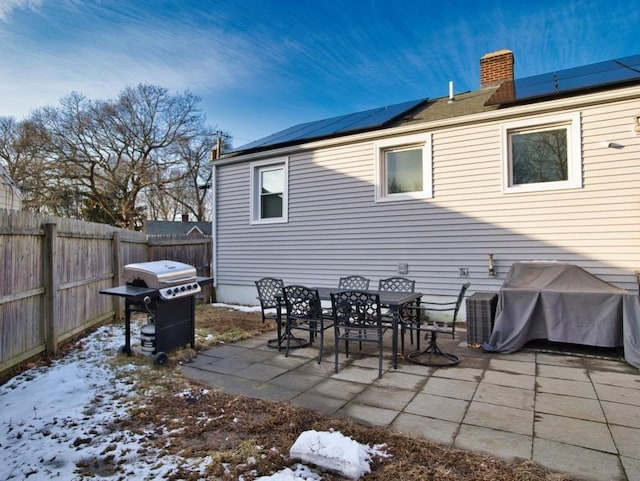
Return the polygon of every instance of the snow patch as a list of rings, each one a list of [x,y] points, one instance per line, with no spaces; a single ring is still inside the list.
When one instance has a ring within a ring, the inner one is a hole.
[[[270,476],[263,476],[255,479],[255,481],[320,481],[322,480],[321,476],[314,472],[306,466],[301,464],[297,464],[294,469],[286,468]]]
[[[340,473],[344,477],[355,480],[370,472],[369,462],[373,455],[386,456],[382,449],[383,445],[377,445],[372,448],[367,445],[361,444],[339,432],[318,432],[314,430],[302,432],[290,449],[290,457],[296,459],[319,466],[324,469]]]

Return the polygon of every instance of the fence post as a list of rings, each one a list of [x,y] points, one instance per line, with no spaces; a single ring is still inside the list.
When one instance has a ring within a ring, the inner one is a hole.
[[[121,250],[120,233],[117,231],[113,231],[113,252],[114,286],[117,286],[121,284],[121,277],[122,273],[121,262]],[[122,322],[122,302],[119,296],[113,296],[114,308],[115,313],[114,317],[114,321],[118,323]]]
[[[58,350],[57,333],[57,318],[58,306],[57,297],[59,280],[55,262],[56,242],[56,223],[45,223],[44,251],[44,273],[45,295],[44,323],[45,345],[47,355],[52,356],[56,355]]]

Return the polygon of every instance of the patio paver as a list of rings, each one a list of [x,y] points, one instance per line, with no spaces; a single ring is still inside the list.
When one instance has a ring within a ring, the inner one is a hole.
[[[440,419],[430,418],[405,412],[399,414],[390,426],[396,431],[407,434],[420,436],[437,443],[449,446],[453,444],[456,435],[459,429],[459,424],[456,422],[447,421]]]
[[[469,401],[462,400],[427,394],[417,394],[413,400],[407,404],[404,410],[406,413],[415,414],[432,418],[460,423],[465,415],[469,405]]]
[[[617,450],[612,438],[608,427],[605,423],[601,423],[570,417],[560,416],[549,414],[536,414],[535,431],[537,437],[592,449],[616,454]]]
[[[535,438],[534,443],[532,460],[537,463],[552,470],[573,473],[585,479],[595,481],[623,481],[627,479],[619,458],[613,454],[605,453],[578,446],[540,438]]]
[[[478,387],[473,399],[475,401],[479,401],[484,403],[493,404],[527,410],[534,410],[535,395],[534,391],[529,389],[524,389],[481,382]]]
[[[468,410],[463,420],[463,424],[468,424],[478,426],[530,436],[533,436],[533,428],[534,412],[531,410],[526,410],[474,401],[470,405]]]
[[[597,400],[549,393],[538,393],[536,396],[535,405],[536,411],[542,413],[553,414],[567,417],[571,417],[603,423],[606,421],[601,405]]]
[[[532,436],[519,434],[505,431],[491,429],[486,427],[469,425],[462,425],[458,434],[455,439],[454,447],[462,449],[487,453],[506,459],[512,459],[517,458],[530,459],[532,451]]]

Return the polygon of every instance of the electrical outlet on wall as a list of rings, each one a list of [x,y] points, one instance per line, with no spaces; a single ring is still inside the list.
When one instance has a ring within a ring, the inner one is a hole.
[[[469,269],[465,267],[459,269],[459,275],[462,277],[468,277],[469,273]]]

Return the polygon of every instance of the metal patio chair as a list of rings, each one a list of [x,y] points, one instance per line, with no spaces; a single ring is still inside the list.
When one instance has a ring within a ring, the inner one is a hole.
[[[451,335],[455,340],[455,325],[458,313],[464,299],[466,291],[470,287],[470,283],[468,282],[461,286],[459,293],[455,301],[445,302],[434,302],[428,301],[420,302],[418,306],[410,309],[420,309],[420,315],[415,317],[419,319],[415,325],[408,325],[407,329],[415,330],[417,339],[424,332],[426,337],[430,332],[429,342],[428,347],[421,351],[418,344],[418,350],[408,354],[407,359],[412,362],[424,365],[442,367],[458,364],[459,358],[452,354],[442,351],[437,344],[437,336],[439,333]],[[451,319],[446,319],[433,316],[429,317],[429,312],[451,312]]]
[[[379,377],[382,377],[383,347],[383,336],[390,327],[382,322],[380,303],[379,295],[357,290],[343,291],[331,294],[333,321],[335,339],[334,370],[338,373],[338,357],[340,341],[344,341],[346,357],[349,357],[349,342],[353,341],[361,344],[367,342],[376,344],[378,348],[378,363]]]
[[[379,279],[378,291],[405,292],[415,292],[415,280],[410,279],[403,277],[392,277],[384,279]],[[399,313],[400,317],[401,341],[402,343],[401,350],[404,351],[404,334],[406,330],[406,324],[414,322],[415,318],[415,311],[412,311],[406,308],[402,308]],[[388,321],[393,314],[389,309],[387,309],[382,311],[383,321]],[[413,331],[410,329],[410,341],[413,345]]]
[[[318,336],[319,338],[319,345],[318,364],[320,364],[322,358],[324,341],[324,331],[332,326],[332,318],[323,314],[320,298],[317,290],[300,285],[291,285],[284,287],[283,291],[286,310],[285,319],[285,332],[286,350],[285,357],[288,356],[291,345],[291,340],[296,339],[291,332],[294,330],[301,330],[309,333],[309,344],[313,343]]]
[[[282,334],[281,330],[282,324],[282,320],[277,317],[278,302],[282,311],[284,308],[282,296],[283,295],[284,283],[282,279],[270,277],[264,277],[254,282],[258,292],[257,300],[258,299],[261,307],[262,323],[272,319],[277,324],[277,338],[271,339],[267,342],[268,346],[276,348],[281,348]]]
[[[254,282],[255,283],[258,293],[257,299],[259,300],[261,306],[262,320],[263,324],[267,320],[272,320],[277,321],[277,314],[271,310],[277,309],[279,300],[276,297],[276,295],[282,296],[284,285],[283,279],[268,277],[264,277]]]

